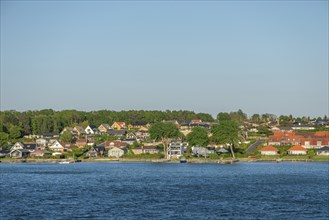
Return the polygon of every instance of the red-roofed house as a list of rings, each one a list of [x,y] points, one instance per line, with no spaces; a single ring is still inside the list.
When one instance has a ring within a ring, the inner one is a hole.
[[[265,147],[260,150],[262,156],[263,155],[278,155],[278,151],[279,151],[278,149],[272,146],[267,146]]]
[[[199,119],[194,119],[190,121],[192,122],[190,123],[195,124],[199,124],[203,121]]]
[[[117,147],[120,148],[128,146],[128,143],[120,141],[107,141],[104,143],[104,147],[107,148]]]
[[[288,150],[288,154],[293,155],[306,155],[307,153],[307,149],[299,145],[296,145],[294,146],[289,149]]]

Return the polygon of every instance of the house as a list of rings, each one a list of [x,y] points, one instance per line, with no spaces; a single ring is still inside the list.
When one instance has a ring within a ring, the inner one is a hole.
[[[187,146],[187,144],[180,142],[171,142],[168,147],[168,155],[169,159],[174,158],[178,158],[182,156],[185,151],[185,149]]]
[[[293,155],[306,155],[307,153],[307,149],[299,145],[296,145],[288,149],[288,154]]]
[[[10,151],[12,151],[18,149],[25,149],[30,151],[31,152],[37,149],[37,143],[33,142],[17,142],[11,147]]]
[[[97,127],[93,125],[88,125],[85,130],[86,134],[92,135],[100,133],[99,132],[99,131]]]
[[[114,122],[111,127],[113,129],[117,130],[126,129],[126,125],[125,122]]]
[[[224,148],[220,148],[217,152],[217,153],[222,154],[229,153],[229,151],[228,150]]]
[[[148,123],[147,125],[149,125],[149,126],[144,127],[143,125],[142,127],[138,129],[138,132],[142,132],[147,133],[148,131],[150,126]]]
[[[70,132],[73,136],[78,136],[78,132],[73,128],[69,127],[65,127],[60,134],[63,135],[64,132],[66,131]]]
[[[138,139],[138,138],[135,132],[133,132],[131,133],[126,135],[126,138],[130,140],[134,140],[137,141]]]
[[[64,152],[64,146],[58,141],[56,140],[52,142],[50,144],[49,142],[48,148],[52,150],[54,152]]]
[[[324,146],[326,147],[323,147],[317,150],[316,153],[317,155],[328,156],[329,156],[329,146]]]
[[[191,149],[193,155],[195,156],[208,157],[209,155],[210,154],[215,152],[213,150],[209,150],[207,147],[197,146],[193,146]]]
[[[86,146],[87,146],[88,142],[87,139],[78,139],[75,144],[75,146],[80,147],[78,148],[82,148]]]
[[[144,146],[142,147],[144,155],[145,154],[158,154],[159,152],[159,148],[158,146],[154,146],[150,145],[152,146]]]
[[[123,156],[127,151],[127,149],[126,148],[122,148],[114,147],[108,150],[108,157],[114,157],[118,158]]]
[[[94,146],[95,145],[95,141],[94,138],[88,138],[87,143],[88,146]]]
[[[127,130],[135,129],[139,129],[141,127],[146,125],[146,123],[142,122],[133,122],[135,123],[128,124],[127,128],[129,129]]]
[[[89,151],[86,154],[86,156],[94,158],[99,157],[105,156],[104,155],[105,151],[105,147],[101,145],[97,146],[95,146],[91,147]]]
[[[110,129],[109,131],[108,129],[108,134],[111,136],[123,136],[127,134],[127,131],[123,129],[119,130],[114,129]]]
[[[293,131],[294,130],[315,130],[315,127],[311,125],[303,125],[299,123],[300,124],[296,124],[291,127]]]
[[[108,131],[109,129],[110,131],[111,127],[109,124],[101,124],[98,128],[99,132],[103,133],[107,133]]]
[[[107,141],[102,144],[100,145],[102,145],[106,148],[110,148],[117,147],[121,148],[129,146],[128,145],[128,143],[121,141]]]
[[[192,121],[191,119],[191,124],[199,124],[203,121],[200,119],[193,119]]]
[[[133,149],[132,148],[132,152],[136,155],[143,154],[143,147],[137,147]]]
[[[25,158],[29,156],[31,152],[30,150],[26,149],[13,149],[15,150],[11,150],[9,154],[10,157],[13,158]]]
[[[177,120],[176,122],[176,126],[179,127],[180,130],[183,131],[190,130],[190,127],[189,126],[191,122],[191,120]]]
[[[139,132],[135,132],[128,134],[127,134],[126,138],[132,140],[139,141],[144,140],[150,137],[150,134],[147,132],[141,132],[137,131]]]
[[[37,140],[36,138],[36,143],[38,146],[38,147],[42,148],[47,147],[48,143],[48,139],[42,138],[38,138]]]
[[[276,148],[270,145],[268,146],[267,146],[263,148],[260,150],[262,156],[263,155],[272,155],[270,156],[274,155],[278,155],[279,150]]]
[[[70,151],[74,146],[75,145],[69,142],[61,142],[61,144],[64,148],[64,151]]]
[[[31,158],[32,157],[43,157],[47,155],[52,155],[52,153],[45,150],[36,150],[30,153]]]
[[[82,128],[84,127],[79,126],[75,126],[74,129],[77,133],[79,137],[80,136],[87,134],[86,133],[85,129]]]

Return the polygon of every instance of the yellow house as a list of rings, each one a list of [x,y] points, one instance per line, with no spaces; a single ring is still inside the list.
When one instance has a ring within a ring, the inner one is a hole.
[[[111,126],[107,124],[101,124],[98,128],[98,130],[102,133],[107,133],[110,128],[111,130]]]
[[[111,127],[113,129],[119,130],[124,129],[126,129],[126,125],[125,122],[114,122]]]
[[[79,126],[75,126],[74,129],[78,134],[79,136],[84,135],[86,134],[85,129],[83,127]]]

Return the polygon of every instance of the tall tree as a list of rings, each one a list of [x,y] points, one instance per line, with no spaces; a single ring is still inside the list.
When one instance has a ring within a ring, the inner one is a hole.
[[[21,132],[21,128],[18,126],[13,125],[13,126],[10,127],[9,132],[9,136],[11,139],[15,139],[20,138],[22,134]]]
[[[219,122],[229,120],[231,120],[231,117],[229,113],[224,112],[220,112],[219,114],[218,112],[217,119]]]
[[[258,123],[259,122],[261,118],[259,114],[253,114],[251,117],[251,121],[255,123]]]
[[[0,144],[1,146],[7,144],[9,136],[8,134],[4,132],[0,132]]]
[[[222,121],[220,124],[216,125],[212,128],[212,138],[215,143],[220,144],[229,144],[233,160],[234,158],[235,160],[234,150],[234,146],[239,140],[239,129],[238,125],[235,121],[231,120],[225,120],[227,121]]]
[[[73,138],[73,136],[70,131],[66,131],[68,130],[64,131],[60,137],[60,141],[61,140],[64,142],[72,142]]]
[[[164,147],[164,150],[165,158],[168,159],[168,145],[170,140],[174,138],[178,138],[180,136],[180,132],[177,127],[173,124],[169,123],[157,122],[151,127],[149,131],[151,138],[157,140],[157,141],[161,141]]]
[[[209,142],[209,138],[208,135],[207,130],[201,127],[194,127],[191,132],[187,135],[186,139],[189,144],[189,146],[201,146],[205,147],[207,146]]]
[[[246,114],[240,109],[236,112],[230,112],[230,114],[229,114],[232,120],[236,121],[241,123],[242,122],[246,120],[247,118],[247,114]]]

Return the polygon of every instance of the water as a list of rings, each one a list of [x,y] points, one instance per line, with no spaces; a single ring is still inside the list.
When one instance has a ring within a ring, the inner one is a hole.
[[[58,164],[28,164],[0,164],[1,180],[1,206],[0,219],[137,219],[292,219],[329,219],[329,163],[239,163],[231,165],[209,164],[179,164],[157,163],[94,163]]]

